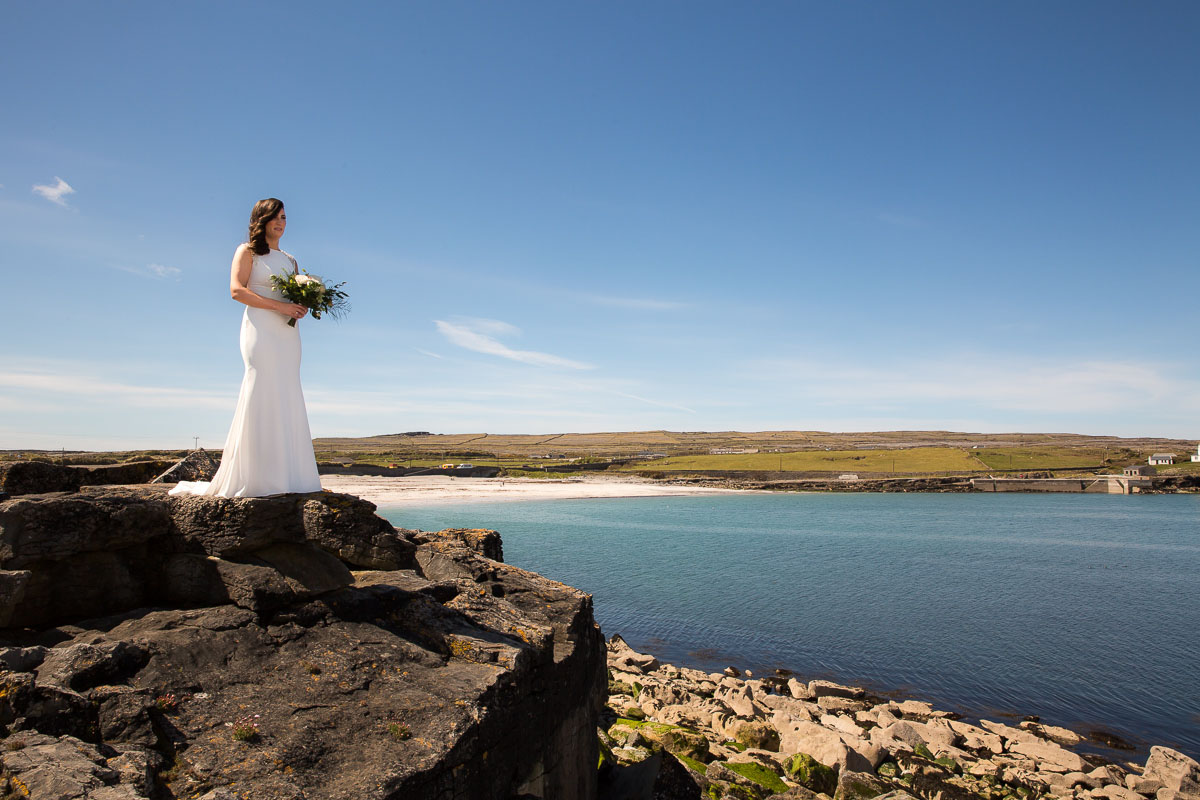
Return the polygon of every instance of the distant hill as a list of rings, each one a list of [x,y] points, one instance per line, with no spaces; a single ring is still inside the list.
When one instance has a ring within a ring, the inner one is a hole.
[[[415,432],[354,438],[315,438],[316,451],[329,453],[459,455],[485,454],[500,458],[625,457],[646,453],[660,453],[666,455],[706,454],[715,449],[757,449],[768,453],[814,450],[895,449],[930,447],[973,449],[1016,448],[1081,448],[1097,450],[1126,450],[1139,454],[1145,450],[1185,453],[1195,451],[1195,441],[1175,439],[1114,437],[1063,433],[973,433],[941,431],[831,432],[812,431],[708,432],[654,431],[587,433],[517,434],[466,433],[462,434],[434,434]]]

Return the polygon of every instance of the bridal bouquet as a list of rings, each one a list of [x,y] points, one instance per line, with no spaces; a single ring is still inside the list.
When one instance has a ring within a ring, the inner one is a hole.
[[[314,319],[320,319],[325,313],[336,319],[341,317],[349,308],[347,300],[348,294],[340,289],[346,283],[326,284],[320,277],[301,272],[284,276],[273,275],[271,279],[273,284],[283,295],[286,300],[307,307],[311,312]],[[288,319],[288,325],[295,327],[296,319]]]

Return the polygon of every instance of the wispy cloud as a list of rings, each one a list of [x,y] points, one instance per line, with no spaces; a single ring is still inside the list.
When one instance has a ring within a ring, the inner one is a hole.
[[[507,323],[494,320],[468,319],[456,323],[434,320],[438,330],[449,342],[465,349],[537,366],[550,367],[562,367],[579,370],[594,369],[593,365],[538,351],[513,349],[499,341],[495,336],[519,334],[519,329]]]
[[[49,398],[62,398],[75,405],[81,396],[92,400],[108,398],[132,407],[154,407],[231,409],[236,398],[234,394],[203,389],[127,383],[83,375],[54,374],[49,372],[12,370],[0,372],[0,390],[23,390],[35,393],[26,408],[44,408]]]
[[[697,413],[695,410],[681,405],[658,401],[632,394],[616,391],[611,392],[618,396],[638,401],[649,405],[692,413],[693,414]]]
[[[180,280],[182,272],[180,268],[153,263],[141,267],[118,266],[117,269],[131,273],[142,277],[160,279],[169,279]]]
[[[1121,412],[1140,413],[1147,408],[1171,406],[1200,413],[1200,383],[1175,366],[1145,362],[1086,360],[1077,361],[1003,359],[976,354],[953,359],[909,361],[903,364],[850,366],[814,360],[760,359],[746,366],[760,378],[797,395],[830,405],[883,408],[908,405],[928,410],[933,403],[994,410],[998,412],[1075,413]]]
[[[442,355],[426,350],[419,348],[413,348],[419,353],[426,356],[437,359],[441,359],[445,358]]]
[[[33,192],[60,206],[67,207],[66,196],[75,193],[76,190],[60,177],[55,176],[56,183],[54,186],[44,185],[32,185]]]

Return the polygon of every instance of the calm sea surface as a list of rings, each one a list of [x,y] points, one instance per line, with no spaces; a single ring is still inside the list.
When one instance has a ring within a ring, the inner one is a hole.
[[[499,503],[380,510],[396,526],[432,530],[447,527],[493,527],[503,535],[505,560],[593,593],[596,615],[606,636],[619,632],[634,647],[674,663],[713,671],[731,665],[763,672],[783,667],[805,678],[827,677],[932,702],[972,717],[1037,714],[1044,722],[1119,735],[1144,755],[1151,743],[1169,745],[1200,759],[1200,496],[1150,496],[939,494],[749,494],[737,495]]]

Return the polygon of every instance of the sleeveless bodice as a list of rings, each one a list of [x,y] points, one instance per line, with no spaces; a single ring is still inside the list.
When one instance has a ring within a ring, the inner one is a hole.
[[[271,275],[283,276],[294,272],[293,263],[286,253],[280,250],[271,250],[265,255],[253,254],[252,268],[247,287],[259,295],[273,299],[283,301],[284,297],[274,286],[271,281]]]

